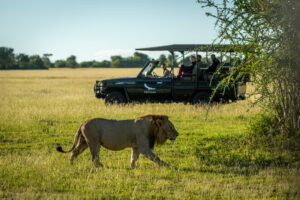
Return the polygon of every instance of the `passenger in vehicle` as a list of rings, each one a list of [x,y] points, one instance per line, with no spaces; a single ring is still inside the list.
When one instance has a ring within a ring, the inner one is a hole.
[[[168,70],[166,65],[164,64],[161,65],[161,66],[163,69],[163,77],[165,78],[169,78],[171,76],[171,72]]]
[[[201,64],[201,59],[202,59],[201,55],[197,55],[197,64],[201,65],[199,64]]]
[[[203,80],[204,75],[206,71],[206,70],[200,68],[205,67],[204,64],[203,62],[202,64],[201,58],[202,60],[202,56],[201,55],[197,55],[197,63],[198,71],[198,75],[197,79],[201,80],[202,78]]]
[[[206,71],[206,73],[211,74],[215,73],[217,69],[217,68],[220,64],[220,61],[216,58],[215,54],[213,54],[211,55],[211,59],[212,63],[210,67],[209,65],[209,67]]]
[[[187,74],[191,74],[196,64],[196,57],[192,55],[191,57],[190,55],[190,60],[191,64],[189,66],[185,66],[182,64],[179,65],[179,68],[180,66],[179,72],[177,76],[177,79],[181,79],[182,75]]]

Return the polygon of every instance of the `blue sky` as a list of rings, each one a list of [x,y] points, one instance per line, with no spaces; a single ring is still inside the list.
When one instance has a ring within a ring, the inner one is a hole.
[[[214,26],[215,20],[205,15],[208,9],[204,9],[194,0],[111,0],[107,1],[99,0],[0,0],[0,46],[11,47],[15,49],[15,53],[25,53],[30,55],[48,53],[53,53],[51,60],[64,59],[71,54],[77,56],[77,61],[90,60],[100,60],[107,59],[112,55],[118,54],[124,56],[132,55],[134,48],[173,44],[188,43],[210,43],[217,37],[217,32]],[[153,54],[144,52],[155,58],[158,54]]]

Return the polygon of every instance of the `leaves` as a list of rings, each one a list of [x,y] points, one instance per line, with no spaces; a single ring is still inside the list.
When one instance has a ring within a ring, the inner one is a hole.
[[[216,19],[216,24],[219,29],[219,35],[215,42],[218,43],[230,43],[234,49],[238,52],[234,57],[235,68],[231,72],[224,80],[220,82],[218,88],[225,88],[230,84],[246,79],[250,75],[255,86],[255,89],[251,95],[256,95],[255,103],[259,103],[262,107],[264,112],[275,111],[278,121],[284,121],[283,126],[290,128],[281,129],[295,132],[299,127],[299,123],[296,123],[300,115],[300,88],[299,83],[300,71],[299,67],[300,59],[300,41],[299,22],[297,23],[299,15],[300,2],[295,0],[276,0],[272,1],[266,0],[236,0],[230,1],[224,0],[221,4],[217,1],[211,0],[203,0],[197,1],[205,7],[215,8],[217,15],[209,13],[207,15]]]

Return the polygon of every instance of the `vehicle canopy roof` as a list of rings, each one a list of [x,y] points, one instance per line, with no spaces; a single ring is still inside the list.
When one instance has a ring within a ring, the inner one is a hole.
[[[233,48],[232,50],[232,45],[220,45],[202,44],[174,44],[172,45],[160,46],[144,48],[138,48],[135,50],[146,51],[168,51],[172,53],[176,51],[179,52],[191,51],[204,52],[234,52]]]

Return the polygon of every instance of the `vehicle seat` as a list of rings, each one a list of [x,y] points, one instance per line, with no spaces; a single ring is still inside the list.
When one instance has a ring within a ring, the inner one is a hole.
[[[198,68],[196,64],[193,69],[192,73],[186,73],[182,75],[182,80],[195,80],[196,78]]]

